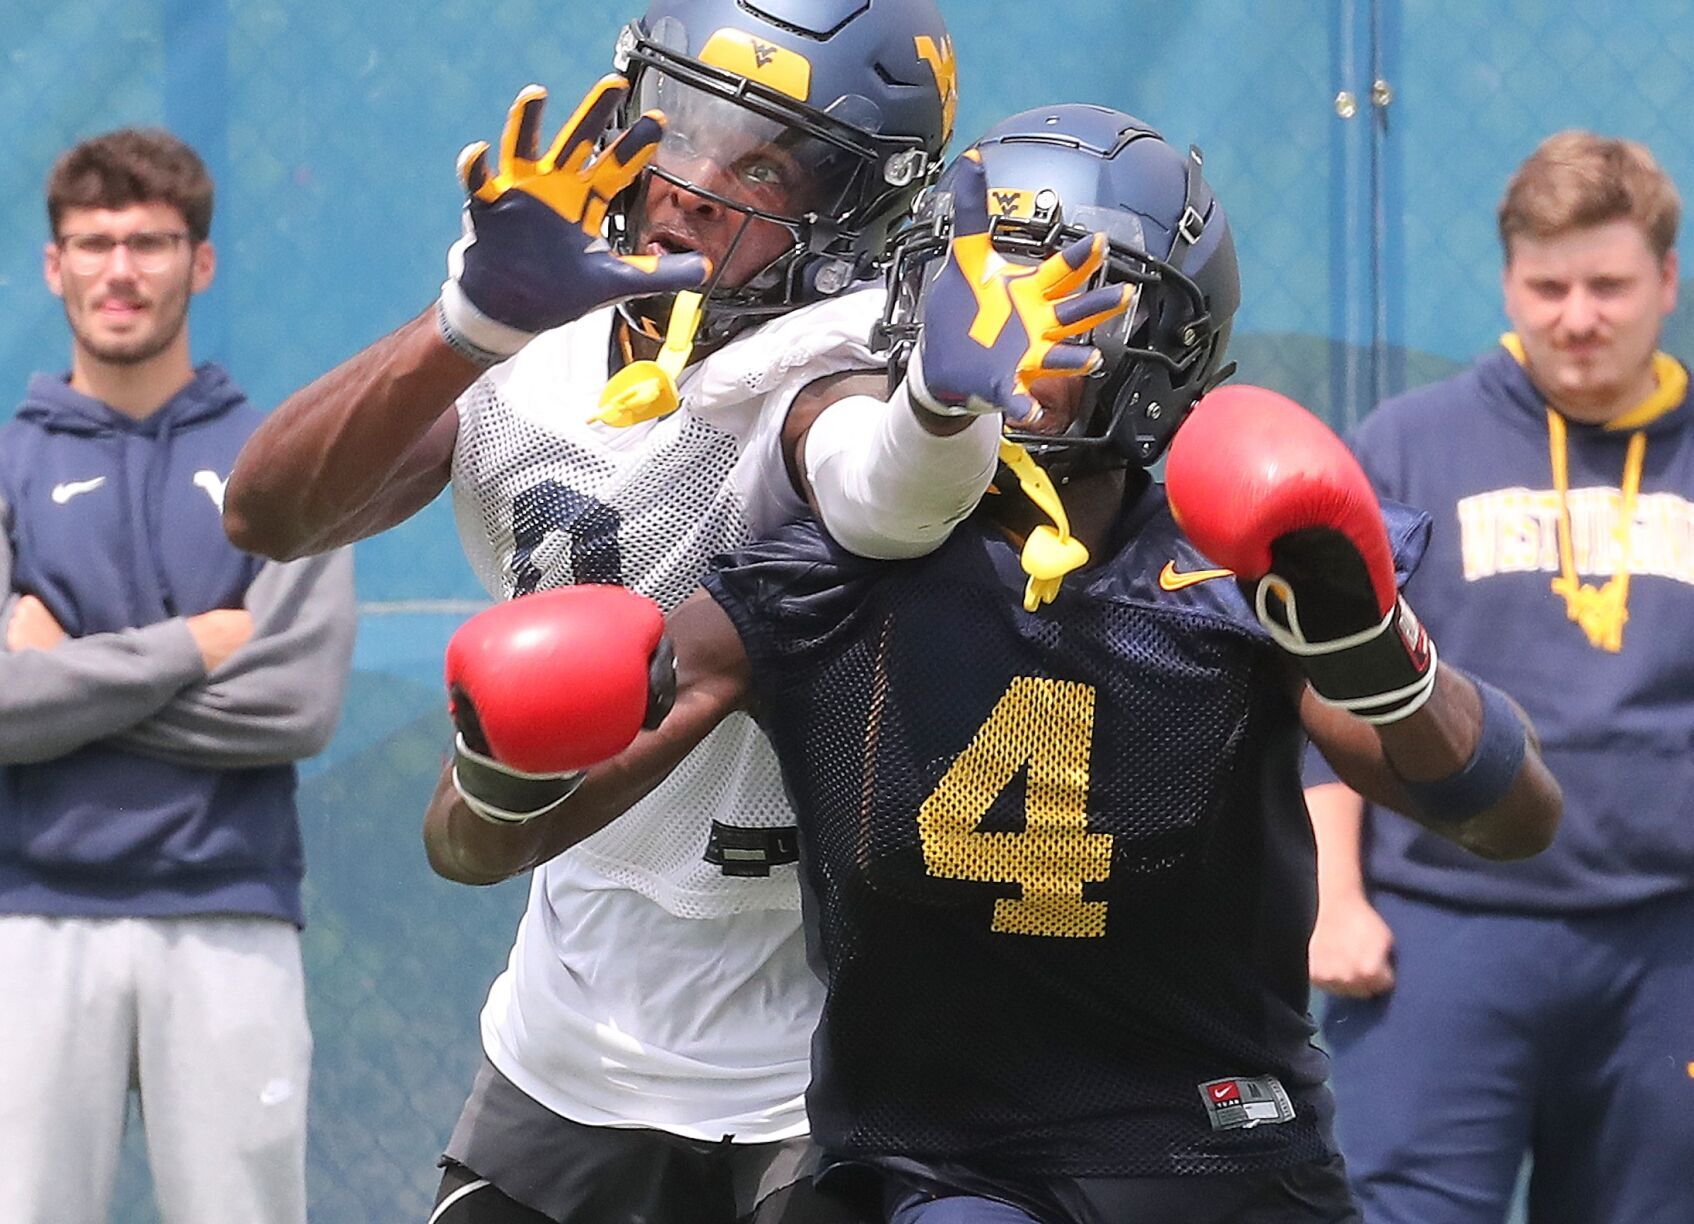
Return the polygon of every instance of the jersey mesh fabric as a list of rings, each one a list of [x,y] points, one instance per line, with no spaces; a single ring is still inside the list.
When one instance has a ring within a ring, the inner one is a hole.
[[[858,293],[769,322],[692,367],[681,383],[683,407],[666,418],[622,429],[589,423],[606,376],[612,317],[605,311],[543,336],[484,377],[462,398],[454,471],[455,508],[468,557],[490,593],[503,598],[573,583],[616,583],[641,591],[669,611],[696,588],[712,557],[745,541],[757,524],[781,521],[800,511],[778,448],[781,422],[792,399],[806,384],[839,370],[869,368],[877,363],[865,344],[881,294]],[[765,877],[728,876],[703,858],[712,820],[739,827],[786,827],[794,824],[769,746],[749,719],[727,720],[630,812],[570,852],[615,884],[638,891],[682,917],[715,917],[751,908],[799,908],[792,869]]]
[[[491,990],[482,1018],[483,1049],[504,1075],[554,1113],[590,1125],[654,1127],[691,1138],[761,1143],[806,1132],[803,1096],[821,987],[806,965],[794,865],[775,866],[768,877],[729,876],[705,859],[711,825],[786,827],[794,824],[768,743],[749,719],[737,716],[718,728],[653,793],[599,834],[538,868],[508,966]],[[612,316],[606,311],[540,337],[461,396],[453,478],[455,509],[467,555],[492,594],[499,598],[573,582],[618,582],[673,608],[697,586],[710,557],[801,511],[779,451],[780,426],[795,393],[819,377],[880,364],[865,345],[882,297],[873,291],[803,309],[757,328],[684,372],[680,411],[624,430],[589,424],[608,373]]]
[[[576,404],[539,407],[520,402],[525,384],[483,379],[466,394],[455,468],[470,479],[455,479],[462,522],[465,518],[467,554],[489,593],[506,598],[575,583],[614,583],[638,589],[670,611],[694,589],[712,553],[747,536],[742,500],[729,478],[738,461],[742,438],[686,410],[664,420],[617,432],[565,416]],[[593,410],[592,396],[573,396],[586,402],[583,418]]]
[[[750,645],[764,715],[803,819],[804,886],[815,896],[816,939],[830,982],[808,1103],[815,1134],[835,1156],[962,1160],[1012,1176],[1138,1176],[1244,1172],[1284,1167],[1330,1154],[1323,1059],[1310,1044],[1304,951],[1313,911],[1312,845],[1298,786],[1299,724],[1273,652],[1236,597],[1232,620],[1168,596],[1156,602],[1108,591],[1117,575],[1068,582],[1057,603],[1032,616],[1018,606],[1023,577],[1010,547],[969,527],[928,562],[877,568],[833,551],[829,573],[799,549],[792,570],[748,564],[711,580]],[[1214,1078],[1275,1075],[1295,1101],[1295,1120],[1251,1129],[1213,1131],[1199,1091]],[[785,545],[782,539],[738,554],[737,566]],[[829,600],[830,571],[850,596]]]

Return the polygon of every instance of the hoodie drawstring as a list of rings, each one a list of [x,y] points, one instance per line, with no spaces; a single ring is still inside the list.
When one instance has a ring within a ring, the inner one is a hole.
[[[1560,573],[1551,580],[1551,590],[1565,600],[1567,617],[1581,627],[1594,647],[1615,653],[1621,651],[1623,628],[1628,619],[1627,605],[1630,577],[1630,538],[1644,464],[1646,443],[1645,430],[1637,429],[1630,435],[1620,487],[1621,503],[1613,530],[1618,559],[1612,576],[1600,588],[1580,580],[1576,572],[1569,501],[1567,425],[1563,417],[1550,408],[1547,412],[1551,463],[1559,507],[1557,526]]]
[[[1560,571],[1550,582],[1551,591],[1564,599],[1568,618],[1581,627],[1593,646],[1614,653],[1621,651],[1631,575],[1630,542],[1645,461],[1646,427],[1682,404],[1689,389],[1689,372],[1667,353],[1655,352],[1652,359],[1656,386],[1640,403],[1603,426],[1609,432],[1631,431],[1619,488],[1621,501],[1612,531],[1617,557],[1611,578],[1601,587],[1582,582],[1577,574],[1569,500],[1568,429],[1565,418],[1548,405],[1546,409],[1551,465],[1558,505],[1557,528]],[[1519,336],[1506,332],[1499,341],[1521,366],[1528,366],[1525,350]],[[1590,558],[1590,569],[1596,568],[1599,560]]]

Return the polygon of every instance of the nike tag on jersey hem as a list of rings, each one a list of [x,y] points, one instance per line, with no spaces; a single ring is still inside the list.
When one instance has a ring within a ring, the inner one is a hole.
[[[1234,576],[1232,571],[1225,568],[1215,568],[1190,571],[1177,571],[1174,561],[1167,561],[1158,575],[1158,583],[1160,588],[1168,592],[1174,592],[1196,584],[1216,579]]]
[[[1249,1078],[1228,1078],[1209,1081],[1199,1085],[1199,1092],[1213,1130],[1248,1129],[1264,1124],[1284,1123],[1294,1119],[1295,1113],[1289,1097],[1280,1083],[1273,1075]]]

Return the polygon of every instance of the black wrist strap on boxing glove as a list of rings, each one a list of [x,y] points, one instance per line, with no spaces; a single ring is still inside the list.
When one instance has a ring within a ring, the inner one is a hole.
[[[521,824],[546,814],[556,808],[572,795],[586,776],[586,771],[557,774],[530,774],[515,770],[471,748],[462,733],[455,735],[452,783],[468,807],[480,817],[493,823],[510,825]]]
[[[1255,594],[1257,616],[1280,648],[1297,658],[1319,698],[1378,726],[1396,722],[1416,712],[1429,698],[1435,685],[1437,662],[1436,647],[1402,596],[1376,626],[1343,638],[1313,642],[1302,631],[1296,597],[1290,585],[1272,573],[1260,581]]]

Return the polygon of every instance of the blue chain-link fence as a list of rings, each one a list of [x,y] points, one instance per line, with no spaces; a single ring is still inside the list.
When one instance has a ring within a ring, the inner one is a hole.
[[[960,68],[962,138],[1016,109],[1058,100],[1100,101],[1141,115],[1176,141],[1197,143],[1236,228],[1245,292],[1233,350],[1245,378],[1280,388],[1346,425],[1384,393],[1446,373],[1492,342],[1502,327],[1493,210],[1510,170],[1548,132],[1575,124],[1646,140],[1683,187],[1694,190],[1694,155],[1680,105],[1694,92],[1694,10],[1683,0],[1604,0],[1574,8],[1558,0],[1332,0],[1299,2],[1116,0],[939,0],[953,23]],[[194,308],[195,353],[221,361],[266,406],[430,302],[459,219],[453,158],[468,139],[494,136],[515,89],[534,79],[570,101],[608,66],[614,37],[639,0],[364,0],[0,0],[0,137],[11,175],[0,218],[13,238],[0,252],[0,416],[20,397],[28,372],[65,366],[69,337],[38,272],[46,228],[40,186],[53,157],[75,139],[122,124],[165,124],[197,146],[218,179],[219,280]],[[476,892],[435,881],[422,860],[418,820],[447,742],[438,668],[445,637],[481,596],[459,554],[447,508],[439,503],[407,525],[359,547],[361,628],[348,711],[332,748],[307,768],[301,794],[309,849],[307,960],[316,1041],[310,1167],[313,1219],[327,1224],[422,1221],[435,1180],[434,1164],[477,1059],[476,1015],[521,909],[521,883]],[[138,1145],[126,1153],[117,1220],[155,1220]],[[1680,315],[1668,347],[1694,354]]]

